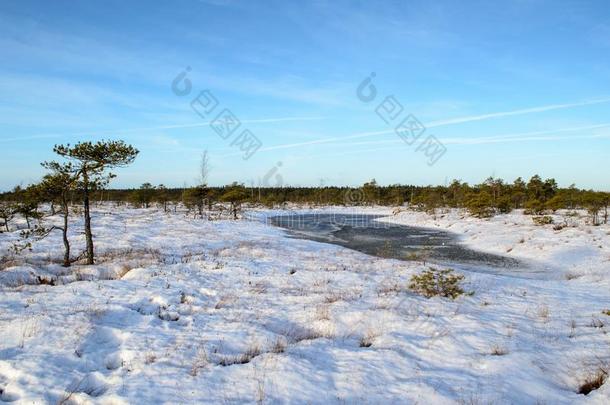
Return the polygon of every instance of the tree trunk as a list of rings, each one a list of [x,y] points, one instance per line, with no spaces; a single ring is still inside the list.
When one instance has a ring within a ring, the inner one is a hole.
[[[64,248],[64,254],[63,267],[70,267],[71,263],[70,262],[70,246],[69,241],[67,236],[68,230],[68,219],[69,213],[67,201],[64,196],[63,207],[64,210],[63,215],[63,224],[62,233]]]
[[[24,216],[26,221],[27,227],[28,229],[32,229],[31,228],[29,217],[26,213]]]
[[[90,204],[89,197],[89,190],[88,177],[86,171],[83,174],[83,193],[84,215],[84,223],[86,239],[87,265],[91,265],[94,264],[94,250],[92,234],[91,227]]]

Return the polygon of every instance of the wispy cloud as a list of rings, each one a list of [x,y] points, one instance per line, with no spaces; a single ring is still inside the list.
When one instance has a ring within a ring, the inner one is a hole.
[[[430,122],[425,124],[427,128],[433,128],[460,124],[475,121],[480,121],[503,117],[545,112],[554,110],[572,108],[610,102],[610,98],[602,98],[604,99],[589,100],[573,103],[559,104],[555,104],[516,110],[491,113],[479,115],[474,115]],[[386,129],[388,130],[373,131],[351,134],[353,135],[329,137],[309,141],[276,145],[262,148],[258,151],[268,151],[286,149],[337,142],[344,142],[350,140],[395,133],[393,129]],[[483,143],[500,142],[496,137],[483,137],[481,138],[465,138],[461,139],[451,138],[446,139],[447,143]],[[531,136],[546,133],[571,131],[591,129],[607,126],[609,124],[600,124],[591,126],[576,128],[567,128],[551,131],[545,131],[530,133],[526,133]],[[233,153],[225,156],[233,156],[238,155]],[[508,140],[513,136],[506,136]],[[384,143],[389,141],[378,141]]]
[[[610,139],[610,132],[572,136],[560,135],[543,136],[541,135],[584,130],[590,130],[606,128],[610,128],[610,123],[596,125],[559,129],[547,131],[540,131],[498,136],[470,138],[441,138],[440,141],[445,144],[464,145],[476,145],[500,143],[544,142],[553,142],[565,140],[606,139]],[[351,143],[349,147],[361,145],[376,146],[391,144],[395,146],[372,148],[366,148],[354,150],[344,150],[339,152],[333,153],[314,155],[308,155],[308,158],[324,157],[325,158],[380,151],[397,150],[396,145],[404,144],[402,140],[394,140]],[[345,146],[345,144],[336,143],[332,146]]]
[[[470,138],[466,137],[460,138],[442,138],[441,141],[447,144],[481,144],[500,143],[515,142],[538,141],[570,140],[579,139],[585,139],[606,138],[610,137],[610,133],[575,135],[569,136],[563,135],[541,136],[548,134],[554,134],[567,132],[588,131],[610,127],[610,122],[609,123],[601,124],[587,126],[563,128],[552,130],[538,131],[487,137],[480,137]]]
[[[530,108],[508,111],[461,117],[450,119],[430,122],[425,125],[430,128],[463,123],[467,122],[478,121],[509,116],[521,115],[544,112],[561,109],[573,108],[583,106],[605,103],[610,102],[610,98],[602,98],[604,99],[591,100],[574,103],[562,104],[555,104]]]
[[[349,155],[385,151],[395,151],[397,146],[387,146],[389,147],[370,148],[355,150],[347,150],[334,153],[311,155],[307,155],[308,159],[323,157],[321,158],[330,158]],[[546,142],[565,140],[570,140],[574,139],[573,137],[563,136],[554,136],[550,137],[538,137],[520,138],[497,140],[484,141],[483,139],[477,144],[492,143],[514,143],[539,141]],[[587,135],[578,138],[580,139],[610,139],[610,134],[600,134],[596,135]],[[442,139],[441,141],[450,144],[449,140]],[[391,141],[390,143],[402,143],[402,141]],[[471,142],[468,144],[476,144]]]
[[[555,140],[578,139],[585,139],[606,138],[609,134],[592,134],[565,136],[540,136],[542,135],[555,134],[569,132],[588,131],[597,129],[610,128],[610,123],[605,123],[585,126],[561,128],[550,130],[526,132],[482,137],[445,137],[439,140],[446,144],[478,144],[501,143],[506,142]],[[349,146],[361,146],[365,145],[370,146],[388,144],[401,144],[404,142],[399,139],[390,139],[392,140],[376,141],[352,142]],[[344,146],[344,143],[334,143],[327,146]]]

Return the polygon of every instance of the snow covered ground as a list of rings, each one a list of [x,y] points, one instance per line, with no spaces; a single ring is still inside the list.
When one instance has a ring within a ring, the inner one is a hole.
[[[587,227],[582,218],[565,217],[571,226],[556,231],[550,226],[534,226],[530,217],[516,213],[485,220],[473,219],[455,210],[434,216],[409,211],[394,215],[386,208],[363,209],[363,212],[387,214],[383,221],[445,229],[461,234],[463,242],[474,248],[522,259],[541,275],[536,280],[459,269],[466,276],[465,289],[475,293],[452,300],[418,296],[408,289],[410,277],[426,268],[423,263],[392,260],[369,256],[334,245],[289,238],[283,230],[255,221],[208,221],[152,209],[96,209],[93,224],[99,263],[94,266],[76,266],[67,270],[54,263],[61,257],[60,233],[34,245],[33,251],[13,258],[8,253],[19,232],[0,233],[0,255],[5,256],[0,271],[0,401],[23,403],[346,403],[493,404],[516,403],[578,403],[607,404],[610,400],[610,382],[586,396],[577,393],[579,386],[594,373],[610,364],[610,316],[601,313],[610,308],[610,226]],[[77,221],[71,231],[76,253],[82,249],[84,241]],[[258,217],[275,213],[256,211],[251,214]]]

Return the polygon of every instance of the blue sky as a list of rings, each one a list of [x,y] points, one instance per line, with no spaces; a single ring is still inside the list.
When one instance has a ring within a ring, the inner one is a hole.
[[[38,163],[53,158],[52,145],[83,140],[124,139],[142,151],[133,166],[120,170],[113,187],[137,186],[145,181],[175,186],[196,182],[200,154],[207,149],[211,160],[210,184],[219,185],[236,180],[254,185],[270,174],[291,185],[356,185],[375,177],[379,183],[442,184],[456,177],[474,184],[491,175],[511,180],[536,174],[557,179],[560,184],[610,190],[607,166],[610,152],[610,11],[606,1],[318,1],[281,1],[179,0],[174,2],[148,1],[5,1],[0,4],[0,190],[35,181],[44,173]],[[427,127],[420,141],[433,134],[446,148],[446,153],[431,167],[417,144],[408,145],[374,112],[378,104],[390,94]],[[190,106],[192,98],[207,88],[220,103],[210,119],[226,107],[242,122],[239,130],[228,139],[222,139]],[[243,128],[251,131],[263,145],[247,161],[233,142]],[[374,102],[364,103],[356,96],[356,88],[372,71],[378,95]],[[187,68],[192,92],[180,97],[172,92],[172,80]]]

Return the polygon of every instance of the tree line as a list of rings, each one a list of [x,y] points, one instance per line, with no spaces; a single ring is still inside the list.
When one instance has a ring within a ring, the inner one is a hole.
[[[518,178],[510,183],[498,178],[488,177],[483,183],[472,185],[455,179],[448,186],[433,186],[395,185],[379,186],[374,179],[358,187],[325,186],[321,187],[250,187],[237,183],[225,186],[211,187],[204,184],[199,186],[182,188],[168,188],[162,185],[154,186],[147,182],[137,189],[98,191],[95,195],[101,201],[115,201],[132,204],[137,207],[149,207],[152,203],[160,204],[167,210],[168,204],[181,204],[200,213],[205,209],[211,209],[215,203],[231,203],[233,208],[238,208],[241,204],[262,205],[269,208],[280,207],[288,203],[311,205],[370,205],[397,206],[408,205],[413,208],[431,212],[438,208],[446,207],[467,209],[475,217],[488,217],[502,213],[508,213],[515,209],[523,209],[526,214],[540,215],[562,209],[585,209],[590,212],[595,224],[608,221],[608,207],[610,203],[610,193],[580,189],[573,185],[566,188],[559,188],[555,179],[544,179],[535,174],[528,181]]]
[[[501,213],[507,213],[515,209],[524,209],[526,214],[540,215],[562,209],[587,209],[591,214],[595,224],[608,221],[608,206],[610,202],[610,193],[580,189],[573,185],[566,188],[559,188],[555,179],[544,179],[535,174],[528,181],[518,178],[510,183],[498,178],[488,177],[483,183],[472,185],[455,179],[447,186],[378,185],[374,179],[358,187],[325,186],[321,187],[249,187],[238,183],[214,187],[203,183],[194,187],[173,188],[145,183],[136,189],[104,189],[99,183],[89,189],[89,198],[95,202],[110,201],[145,208],[158,203],[166,212],[170,205],[182,204],[188,209],[199,215],[203,216],[205,210],[212,210],[215,204],[229,204],[235,218],[242,204],[261,205],[271,208],[291,203],[310,205],[368,205],[401,206],[406,204],[413,208],[431,212],[438,208],[447,207],[467,209],[473,216],[488,217]],[[57,196],[36,196],[32,186],[25,189],[18,187],[11,192],[1,195],[0,199],[7,201],[17,201],[15,212],[21,212],[25,217],[34,218],[36,205],[42,200],[56,205],[62,202]],[[70,202],[79,201],[84,198],[82,187],[68,188]]]

